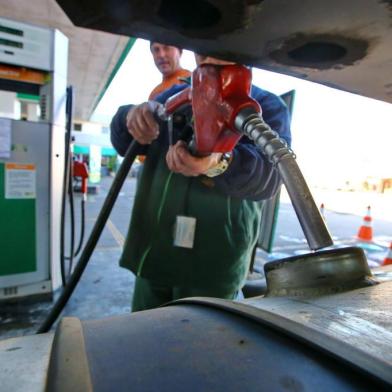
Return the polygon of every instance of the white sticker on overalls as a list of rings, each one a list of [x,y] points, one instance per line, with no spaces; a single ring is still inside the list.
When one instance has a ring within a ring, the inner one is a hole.
[[[176,223],[174,233],[174,246],[182,247],[187,248],[193,248],[195,232],[196,222],[196,218],[192,217],[182,216],[176,216]]]

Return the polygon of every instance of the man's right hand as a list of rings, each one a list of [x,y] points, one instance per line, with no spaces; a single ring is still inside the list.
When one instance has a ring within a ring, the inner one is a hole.
[[[129,111],[126,118],[126,124],[128,131],[136,141],[143,145],[151,144],[158,137],[159,133],[159,126],[154,118],[151,105],[146,102],[139,105],[132,107]]]

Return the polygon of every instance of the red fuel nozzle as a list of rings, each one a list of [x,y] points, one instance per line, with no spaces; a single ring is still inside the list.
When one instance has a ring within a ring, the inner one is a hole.
[[[232,150],[242,135],[235,128],[234,121],[238,113],[245,108],[250,107],[258,112],[262,112],[259,104],[249,96],[251,85],[251,71],[243,65],[214,65],[206,64],[198,67],[192,74],[192,86],[169,98],[165,105],[166,114],[169,115],[182,106],[188,104],[192,105],[194,120],[194,149],[197,154],[203,155],[215,152],[228,152]]]
[[[89,175],[88,171],[87,166],[84,162],[74,161],[73,162],[73,176],[76,177],[81,177],[82,180],[81,189],[82,194],[86,195],[88,190],[87,183],[88,175]]]

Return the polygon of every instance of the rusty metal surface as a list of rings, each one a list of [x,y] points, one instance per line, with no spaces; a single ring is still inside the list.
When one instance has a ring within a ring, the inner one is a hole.
[[[374,275],[381,283],[375,286],[367,287],[340,294],[322,296],[315,298],[288,297],[284,298],[265,298],[261,297],[244,300],[243,303],[249,305],[254,308],[267,311],[304,326],[311,331],[317,331],[323,334],[326,342],[330,338],[341,342],[352,347],[366,355],[369,363],[373,360],[389,366],[391,383],[392,381],[392,306],[391,302],[392,294],[392,266],[379,268],[374,271]]]
[[[375,286],[360,289],[350,292],[327,296],[314,299],[286,298],[276,298],[250,299],[243,301],[248,305],[260,309],[269,310],[284,317],[298,322],[310,328],[321,330],[328,336],[337,338],[361,349],[370,355],[392,364],[392,308],[390,300],[392,293],[392,281]]]
[[[56,0],[77,26],[106,31],[113,33],[152,39],[223,58],[295,76],[373,98],[392,102],[392,52],[389,47],[392,40],[392,1],[380,0],[283,0],[195,0],[184,2],[173,0],[153,0],[146,2],[139,0]]]
[[[238,302],[209,298],[192,298],[176,301],[172,304],[199,304],[235,313],[271,327],[285,334],[296,338],[305,343],[329,353],[334,356],[391,385],[392,385],[392,308],[391,304],[392,290],[392,266],[375,269],[374,274],[380,281],[379,285],[367,287],[339,294],[321,296],[316,298],[296,297],[275,297],[271,298],[257,297]]]

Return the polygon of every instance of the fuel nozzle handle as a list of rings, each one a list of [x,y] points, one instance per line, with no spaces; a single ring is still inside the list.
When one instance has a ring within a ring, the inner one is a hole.
[[[294,154],[283,139],[265,123],[260,114],[253,107],[249,107],[241,110],[237,115],[234,121],[235,128],[240,132],[252,140],[259,146],[270,161],[275,165],[279,172],[285,185],[291,200],[310,249],[315,250],[327,247],[333,245],[333,241],[324,221],[316,205],[309,189],[297,163]]]
[[[158,123],[162,122],[166,122],[168,126],[168,131],[169,145],[174,145],[173,124],[173,115],[175,111],[180,109],[185,106],[191,104],[191,88],[186,88],[168,99],[164,105],[160,103],[155,101],[148,101],[148,105]]]
[[[162,119],[168,119],[170,115],[186,106],[191,106],[193,114],[193,139],[190,149],[194,155],[203,156],[216,152],[224,153],[232,151],[242,135],[234,129],[233,124],[234,119],[239,110],[244,107],[252,106],[256,109],[260,109],[259,104],[249,96],[251,88],[251,71],[246,67],[238,64],[222,65],[202,64],[193,71],[191,86],[170,97],[165,103],[164,107],[154,113]]]

